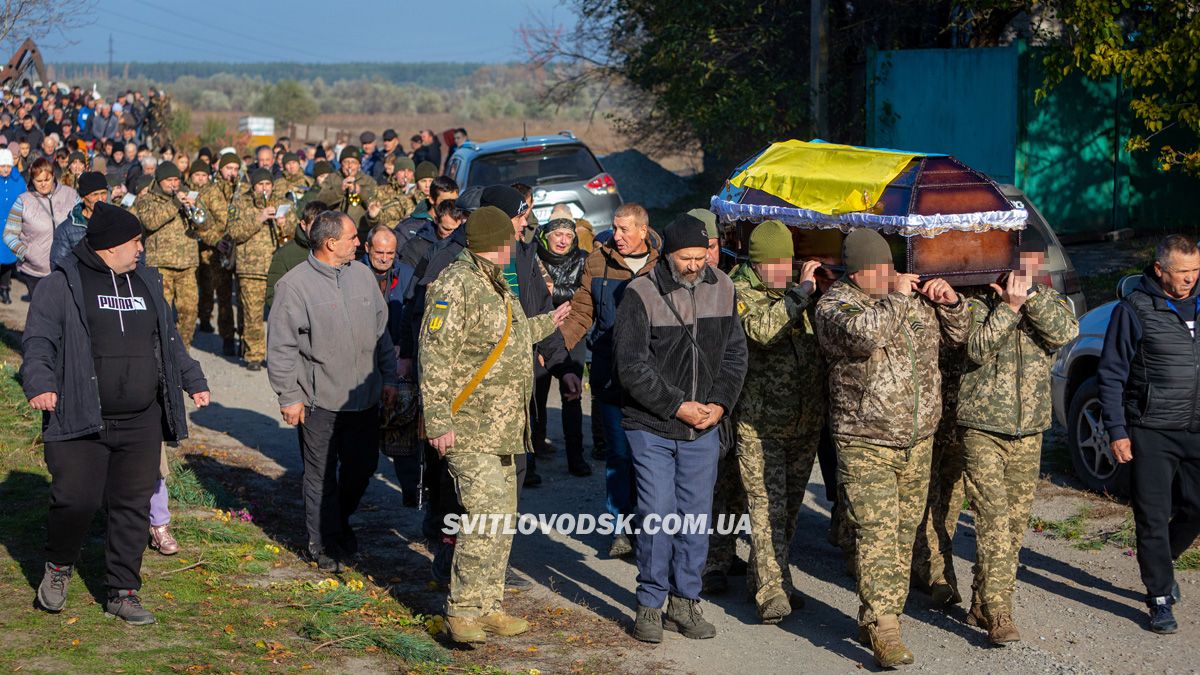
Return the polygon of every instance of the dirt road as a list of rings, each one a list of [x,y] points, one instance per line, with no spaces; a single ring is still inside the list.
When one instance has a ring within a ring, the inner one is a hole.
[[[604,558],[607,543],[602,535],[564,536],[558,534],[517,536],[512,565],[537,585],[510,604],[535,622],[535,634],[479,655],[509,670],[536,668],[546,673],[578,666],[598,670],[752,673],[876,671],[870,652],[855,641],[857,600],[839,553],[827,543],[828,507],[818,473],[814,473],[791,555],[793,578],[809,604],[776,626],[758,626],[742,580],[735,577],[727,594],[705,600],[704,613],[720,631],[714,640],[691,641],[670,633],[659,647],[644,647],[621,632],[632,616],[635,569],[630,563]],[[1019,570],[1016,615],[1025,641],[1005,648],[989,648],[984,633],[965,624],[963,607],[946,613],[932,610],[926,597],[914,592],[904,620],[905,636],[918,661],[910,670],[937,672],[1195,672],[1200,666],[1200,577],[1194,572],[1179,573],[1185,601],[1179,609],[1180,633],[1160,637],[1145,631],[1137,563],[1128,551],[1111,545],[1092,551],[1079,550],[1068,541],[1030,532]],[[287,515],[270,525],[271,535],[294,546],[303,535],[298,486],[300,467],[295,431],[282,425],[264,372],[250,373],[216,354],[217,338],[199,334],[194,352],[209,377],[214,405],[191,413],[194,436],[189,460],[203,475],[219,475],[223,484],[259,512]],[[427,588],[428,564],[420,537],[419,512],[401,506],[390,461],[383,458],[357,521],[367,554],[360,565],[417,611],[437,612],[441,596]],[[603,467],[586,480],[568,476],[562,455],[539,466],[545,485],[524,492],[520,508],[527,514],[603,512]],[[1097,501],[1044,480],[1034,515],[1052,522],[1066,518]],[[967,597],[974,544],[970,513],[964,513],[955,545],[962,594]],[[0,322],[20,327],[25,307],[20,303],[0,309]],[[1119,525],[1121,509],[1115,506],[1110,515]],[[557,429],[557,407],[553,409],[550,429]]]

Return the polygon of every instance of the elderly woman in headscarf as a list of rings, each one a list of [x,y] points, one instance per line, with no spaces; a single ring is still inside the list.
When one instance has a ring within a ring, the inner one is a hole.
[[[535,238],[539,266],[556,307],[570,300],[580,285],[587,253],[579,248],[576,232],[576,223],[572,218],[553,218],[539,227]],[[562,403],[562,418],[569,472],[575,476],[589,476],[592,472],[590,465],[583,458],[582,406],[579,394],[569,392],[560,379],[559,390]],[[545,455],[547,426],[546,404],[553,375],[538,364],[535,375],[535,413],[532,432],[536,455]],[[571,352],[566,371],[557,375],[573,372],[582,377],[586,349],[582,340]]]

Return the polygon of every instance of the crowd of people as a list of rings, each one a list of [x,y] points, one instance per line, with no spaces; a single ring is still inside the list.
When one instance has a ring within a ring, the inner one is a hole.
[[[361,546],[352,519],[383,455],[391,459],[405,506],[422,508],[434,579],[447,588],[447,631],[462,644],[522,633],[529,623],[503,611],[504,586],[526,583],[508,571],[511,532],[443,529],[450,514],[516,516],[522,490],[540,485],[536,462],[557,450],[547,441],[547,399],[557,379],[568,470],[574,477],[592,474],[590,459],[604,460],[607,514],[631,526],[614,531],[607,555],[634,558],[638,571],[632,636],[656,644],[665,628],[695,639],[717,634],[700,609],[701,595],[723,592],[737,567],[732,534],[641,528],[651,517],[747,513],[751,522],[749,584],[760,621],[774,624],[805,604],[792,579],[790,549],[810,473],[818,460],[833,509],[830,533],[858,584],[861,632],[882,667],[914,662],[898,623],[912,582],[944,606],[961,603],[950,544],[965,492],[974,507],[978,546],[968,619],[998,645],[1020,640],[1014,617],[1015,574],[1038,471],[1042,432],[1050,426],[1049,371],[1054,354],[1079,331],[1071,304],[1042,280],[1046,251],[1024,243],[1008,276],[990,287],[963,288],[897,271],[886,239],[869,228],[845,236],[838,274],[819,260],[797,261],[789,227],[772,220],[754,226],[744,261],[722,255],[723,230],[712,212],[695,208],[656,230],[643,206],[623,204],[604,233],[558,204],[545,222],[534,222],[532,190],[524,184],[460,187],[441,171],[447,157],[429,130],[411,136],[407,155],[395,130],[362,133],[359,145],[293,147],[288,139],[249,152],[134,147],[137,163],[114,181],[113,167],[126,161],[106,119],[137,144],[152,117],[135,92],[110,105],[72,94],[27,100],[16,109],[40,132],[65,119],[84,120],[66,163],[0,149],[0,197],[9,201],[4,240],[32,297],[24,339],[23,385],[33,407],[44,412],[46,457],[53,479],[45,577],[36,595],[41,608],[61,611],[89,521],[102,502],[108,505],[108,612],[136,624],[155,620],[139,599],[141,559],[146,542],[166,555],[179,549],[170,533],[161,445],[186,437],[183,391],[199,406],[210,402],[209,386],[189,350],[195,330],[218,333],[225,355],[267,375],[284,421],[300,430],[307,557],[324,572],[352,565]],[[1139,555],[1154,631],[1174,631],[1172,563],[1196,538],[1200,419],[1194,327],[1200,254],[1194,241],[1172,236],[1121,314],[1106,349],[1102,394],[1118,460],[1134,458]],[[584,398],[590,403],[592,453],[585,457]]]

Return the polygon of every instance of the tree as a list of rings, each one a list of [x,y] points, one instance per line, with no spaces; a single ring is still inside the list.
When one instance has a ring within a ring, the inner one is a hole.
[[[1063,26],[1063,40],[1047,58],[1048,80],[1039,94],[1043,95],[1075,69],[1092,78],[1120,77],[1123,87],[1132,90],[1130,107],[1141,128],[1127,140],[1125,146],[1128,151],[1157,151],[1164,171],[1178,165],[1192,175],[1200,175],[1200,6],[1189,0],[1059,0],[1056,9]],[[1160,135],[1168,131],[1183,144],[1181,148],[1170,144]]]
[[[56,35],[63,39],[70,29],[84,25],[92,19],[95,0],[27,0],[13,1],[0,2],[0,43],[11,47],[25,38],[33,36],[40,40],[47,36]]]
[[[276,83],[265,87],[262,94],[254,104],[254,113],[274,117],[282,127],[292,123],[311,123],[318,115],[319,109],[316,101],[300,83],[294,80],[281,80]]]

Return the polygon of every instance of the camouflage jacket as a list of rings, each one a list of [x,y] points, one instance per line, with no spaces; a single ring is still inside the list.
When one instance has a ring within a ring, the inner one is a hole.
[[[940,420],[942,407],[941,380],[938,357],[943,338],[952,345],[965,342],[969,326],[968,303],[961,298],[955,307],[935,306],[917,294],[911,297],[896,293],[874,300],[846,278],[835,283],[817,303],[815,328],[828,363],[830,395],[830,419],[833,434],[840,443],[857,440],[888,447],[908,448],[934,433]]]
[[[377,217],[373,218],[366,216],[366,223],[370,226],[382,224],[393,228],[404,219],[409,217],[415,209],[418,201],[414,196],[415,190],[411,192],[405,191],[405,187],[389,180],[386,184],[377,188],[373,202],[378,202],[382,207]]]
[[[377,185],[373,179],[360,171],[356,176],[359,190],[357,199],[346,194],[342,186],[343,174],[336,172],[328,176],[316,198],[328,205],[332,209],[343,211],[357,224],[363,222],[363,217],[366,213],[366,208],[370,201],[376,199]]]
[[[308,190],[312,190],[312,179],[307,177],[302,171],[297,173],[284,174],[279,178],[275,179],[275,189],[271,191],[272,195],[277,195],[281,197],[287,197],[289,191],[295,196],[294,203],[298,203]]]
[[[1056,290],[1039,284],[1035,286],[1036,292],[1027,300],[1018,315],[995,292],[970,300],[971,324],[966,353],[967,357],[957,407],[958,425],[1010,436],[1024,436],[1045,431],[1051,424],[1051,407],[1049,373],[1056,351],[1078,335],[1078,322],[1068,302]]]
[[[198,248],[190,226],[181,214],[181,206],[174,196],[163,192],[157,184],[136,200],[131,210],[141,222],[145,231],[144,244],[146,265],[171,269],[188,269],[199,265]]]
[[[240,186],[218,177],[202,188],[199,192],[198,205],[206,211],[206,224],[204,230],[198,232],[202,243],[213,247],[226,234],[229,220],[235,218],[238,204],[233,198],[236,191]]]
[[[807,312],[811,302],[806,298],[799,304],[789,295],[766,287],[750,264],[741,264],[731,275],[737,295],[737,312],[748,339],[748,368],[742,391],[734,412],[739,436],[759,438],[801,438],[819,432],[824,419],[825,408],[823,387],[816,385],[825,381],[825,368],[817,339]]]
[[[242,193],[236,197],[232,220],[227,223],[227,231],[236,244],[236,274],[240,276],[266,279],[272,257],[276,249],[272,227],[279,227],[268,222],[260,222],[258,216],[260,210],[266,207],[269,199],[262,199],[247,193]]]
[[[533,362],[530,356],[534,344],[554,332],[555,326],[549,313],[527,319],[499,268],[465,250],[428,287],[427,302],[419,337],[419,378],[426,432],[432,439],[454,430],[457,440],[449,452],[512,455],[532,451],[529,430],[529,401],[533,391]],[[456,413],[451,412],[452,404],[485,362],[503,334],[507,303],[511,308],[511,328],[509,339],[497,361]]]

